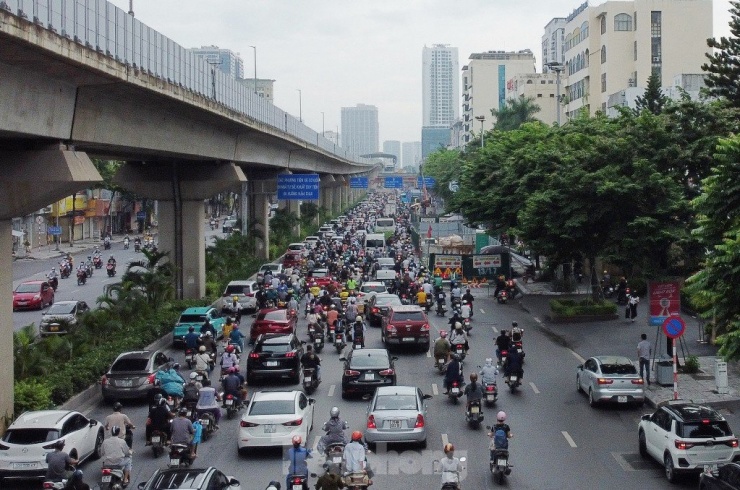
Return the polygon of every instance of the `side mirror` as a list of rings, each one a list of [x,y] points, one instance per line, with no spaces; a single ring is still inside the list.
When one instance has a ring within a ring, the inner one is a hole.
[[[307,344],[307,341],[303,340],[299,343],[301,343],[303,345]]]
[[[343,362],[347,361],[346,360],[346,357],[339,357],[338,361],[339,360]]]
[[[89,422],[89,426],[92,427],[98,424],[98,421],[94,419],[91,419]]]
[[[139,490],[143,490],[145,487],[147,482],[142,482],[138,484],[137,489]]]
[[[577,367],[577,369],[581,369],[582,371],[583,367],[583,364],[579,364]]]
[[[648,421],[651,419],[651,414],[645,414],[641,416],[641,420]]]
[[[311,398],[309,398],[309,404],[313,404],[317,401],[315,399]]]
[[[229,480],[229,486],[240,486],[240,482],[237,480],[233,478]]]

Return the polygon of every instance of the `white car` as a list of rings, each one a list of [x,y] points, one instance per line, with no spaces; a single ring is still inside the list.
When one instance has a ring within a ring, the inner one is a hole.
[[[233,303],[233,299],[236,295],[241,310],[252,311],[256,311],[257,305],[255,294],[259,289],[259,285],[256,281],[239,280],[229,282],[222,295],[221,304],[221,310],[225,310],[234,313],[231,307]]]
[[[0,488],[3,480],[22,479],[44,479],[47,469],[46,454],[54,450],[53,444],[60,439],[65,441],[64,451],[82,461],[91,458],[96,459],[100,457],[100,449],[104,439],[104,426],[96,420],[87,418],[78,412],[62,410],[26,411],[12,423],[0,441]]]
[[[298,242],[294,243],[290,243],[287,248],[289,252],[300,253],[302,257],[306,257],[308,254],[308,246],[303,242]]]
[[[315,400],[307,397],[303,391],[293,391],[260,391],[255,393],[250,400],[246,412],[241,419],[238,437],[238,449],[240,453],[252,448],[279,446],[291,446],[293,436],[300,435],[305,443],[313,426],[314,406]]]
[[[304,243],[308,246],[306,247],[311,249],[315,248],[320,239],[319,238],[318,236],[309,236],[305,237],[304,241]]]
[[[357,300],[358,313],[364,313],[364,308],[368,300],[373,293],[387,293],[387,286],[382,282],[378,282],[370,281],[362,284],[357,295]]]
[[[675,481],[679,473],[699,473],[706,468],[740,460],[740,452],[738,442],[724,417],[710,407],[681,401],[672,401],[660,406],[653,414],[643,415],[638,426],[638,445],[641,456],[645,458],[651,457],[664,465],[666,478],[671,482]]]

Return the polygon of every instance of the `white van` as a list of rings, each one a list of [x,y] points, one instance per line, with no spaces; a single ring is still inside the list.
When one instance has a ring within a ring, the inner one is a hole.
[[[389,232],[393,233],[396,229],[395,220],[392,218],[377,218],[375,221],[374,230],[373,228],[374,233],[382,233]]]
[[[375,233],[365,235],[364,242],[364,249],[366,254],[371,254],[377,257],[382,255],[385,249],[385,236],[382,234]]]

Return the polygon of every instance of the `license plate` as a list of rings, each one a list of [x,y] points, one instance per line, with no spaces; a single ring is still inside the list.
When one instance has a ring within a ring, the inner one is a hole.
[[[303,485],[301,484],[293,484],[292,486],[292,490],[303,490]]]
[[[192,355],[187,355],[186,357],[186,361],[193,361],[193,359],[194,359]]]
[[[204,378],[203,375],[197,375],[196,377],[196,381],[200,382],[203,381]]]
[[[310,376],[306,376],[305,378],[304,376],[304,381],[308,383],[312,382],[312,377]]]
[[[617,399],[618,403],[625,403],[628,401],[628,397],[626,396],[618,396]]]
[[[445,359],[443,358],[439,358],[438,360],[438,364],[443,364],[445,363]]]
[[[518,377],[516,376],[511,376],[510,378],[510,382],[516,382],[518,379]]]
[[[505,459],[499,458],[497,461],[497,465],[499,466],[503,466],[503,467],[507,466],[508,462],[507,459]]]
[[[51,326],[50,327],[50,331],[56,332],[59,331],[59,326],[57,325],[53,325]]]
[[[476,406],[472,406],[471,408],[471,412],[472,414],[476,414],[480,412],[480,408]]]
[[[209,424],[209,420],[207,419],[201,419],[200,421],[202,426],[208,426]]]
[[[459,354],[463,352],[464,350],[464,348],[462,347],[457,347],[456,352]]]
[[[342,341],[342,339],[338,337],[336,338],[334,343],[337,345],[341,345]]]
[[[399,420],[393,420],[389,421],[389,428],[394,429],[400,429],[401,427],[401,421]]]
[[[275,433],[276,431],[276,425],[272,424],[267,424],[269,425],[264,425],[264,433]]]
[[[414,342],[415,340],[415,338],[411,337],[406,337],[401,340],[404,342]]]
[[[495,401],[495,396],[492,394],[488,394],[486,397],[487,401]]]
[[[265,364],[265,366],[270,367],[274,367],[278,366],[278,361],[266,361]]]
[[[451,390],[453,394],[458,394],[460,391],[461,390],[457,387],[453,387],[452,390]]]
[[[192,413],[189,409],[186,413],[186,417],[189,417],[187,418],[191,417]]]
[[[178,459],[170,459],[170,466],[179,466],[180,462],[180,460]]]
[[[332,459],[333,463],[337,464],[341,464],[342,460],[342,457],[340,456],[334,456]]]
[[[106,476],[102,476],[101,482],[104,483],[111,482],[111,476],[109,475],[104,475]]]
[[[151,442],[154,443],[159,443],[160,441],[160,437],[158,436],[154,436],[151,438]]]
[[[119,386],[124,387],[132,387],[133,383],[133,381],[131,380],[118,380],[116,384]]]
[[[38,463],[32,462],[29,462],[25,463],[13,463],[13,468],[16,469],[30,469],[37,468]]]
[[[364,377],[364,378],[366,381],[370,381],[374,380],[374,374],[372,373],[366,373]]]
[[[522,348],[517,348],[517,352],[521,354],[522,352]]]
[[[225,402],[226,405],[229,406],[233,405],[233,399],[227,399]]]
[[[18,305],[23,306],[27,305],[29,303],[25,301],[20,301],[19,300]]]

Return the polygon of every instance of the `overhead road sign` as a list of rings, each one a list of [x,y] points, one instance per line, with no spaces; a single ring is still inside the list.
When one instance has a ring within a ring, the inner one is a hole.
[[[421,188],[422,187],[424,186],[429,187],[434,187],[436,184],[436,179],[432,177],[424,177],[422,182],[422,177],[418,175],[417,180],[417,187]]]
[[[349,180],[350,188],[354,188],[365,189],[369,187],[369,184],[368,177],[350,177],[350,182]]]
[[[394,176],[392,177],[385,177],[384,188],[393,189],[403,189],[403,177],[398,177]]]
[[[320,179],[319,174],[279,174],[277,180],[278,200],[319,200]]]

